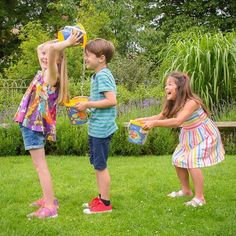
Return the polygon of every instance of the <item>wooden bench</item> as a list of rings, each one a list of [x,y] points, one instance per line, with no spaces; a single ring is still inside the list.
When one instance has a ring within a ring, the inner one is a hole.
[[[220,122],[215,122],[215,123],[219,129],[236,129],[236,121],[224,121]],[[11,125],[8,123],[2,123],[1,125],[0,123],[0,127],[5,128],[7,128]],[[124,126],[127,127],[129,123],[130,122],[124,122]]]
[[[228,129],[233,128],[231,129],[236,129],[236,121],[223,121],[221,122],[215,122],[218,128],[221,129]]]
[[[236,121],[223,121],[221,122],[214,122],[217,126],[219,129],[228,129],[233,128],[231,129],[236,129]],[[127,127],[129,123],[130,122],[124,122],[124,126]]]
[[[10,126],[10,124],[8,123],[0,123],[0,129],[1,127],[4,128],[9,128]]]

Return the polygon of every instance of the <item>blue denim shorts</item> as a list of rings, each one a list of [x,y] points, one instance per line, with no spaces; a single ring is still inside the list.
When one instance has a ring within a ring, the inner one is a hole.
[[[109,136],[105,138],[98,138],[90,136],[89,137],[90,156],[90,162],[94,167],[94,169],[99,170],[104,170],[107,166],[107,162],[109,150],[109,146],[112,136],[111,134],[110,136]]]
[[[43,133],[41,132],[37,132],[32,130],[25,127],[20,124],[20,128],[22,133],[25,149],[26,150],[36,149],[43,148],[45,144],[45,137]]]

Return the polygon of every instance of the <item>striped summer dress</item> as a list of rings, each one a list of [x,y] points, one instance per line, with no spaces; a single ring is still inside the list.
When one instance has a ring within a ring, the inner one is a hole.
[[[214,123],[207,115],[202,108],[199,108],[183,123],[179,138],[180,142],[176,148],[172,158],[173,165],[183,168],[198,168],[210,166],[214,165],[224,160],[224,155],[225,153],[220,134],[218,129]]]

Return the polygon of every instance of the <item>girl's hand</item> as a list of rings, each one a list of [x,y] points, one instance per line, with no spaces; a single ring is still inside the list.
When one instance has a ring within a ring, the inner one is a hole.
[[[68,40],[69,45],[72,46],[80,44],[81,42],[78,41],[83,37],[83,33],[82,35],[80,31],[73,32],[73,30],[71,34],[66,40],[67,42]]]
[[[79,103],[74,106],[80,111],[85,111],[88,107],[88,102],[81,102],[83,103]]]
[[[134,120],[137,121],[143,122],[147,119],[143,118],[138,118]]]
[[[155,122],[153,121],[145,121],[143,127],[141,127],[145,130],[149,130],[155,126]]]

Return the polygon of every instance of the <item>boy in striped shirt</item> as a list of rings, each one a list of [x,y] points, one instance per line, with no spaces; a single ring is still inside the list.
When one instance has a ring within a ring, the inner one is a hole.
[[[88,203],[82,204],[86,208],[83,212],[87,214],[110,212],[112,211],[112,206],[110,202],[110,177],[107,165],[109,146],[112,136],[118,128],[115,122],[116,114],[116,86],[114,78],[110,70],[107,65],[112,59],[115,49],[112,43],[103,39],[98,38],[89,42],[85,48],[85,62],[87,68],[96,72],[91,76],[90,97],[90,101],[77,104],[77,109],[83,111],[90,107],[91,113],[89,121],[89,127],[88,131],[90,151],[90,162],[94,167],[96,173],[96,177],[99,196],[93,199]]]

